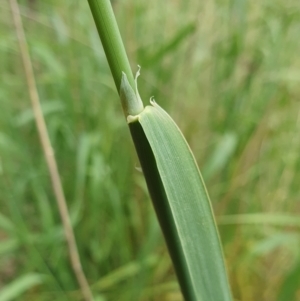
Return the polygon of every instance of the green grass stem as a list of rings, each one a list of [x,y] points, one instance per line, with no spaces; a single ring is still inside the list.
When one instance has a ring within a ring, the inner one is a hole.
[[[122,72],[126,74],[130,84],[133,89],[135,87],[133,74],[130,65],[126,52],[118,27],[111,4],[109,0],[88,0],[101,41],[112,73],[118,93],[120,91]]]

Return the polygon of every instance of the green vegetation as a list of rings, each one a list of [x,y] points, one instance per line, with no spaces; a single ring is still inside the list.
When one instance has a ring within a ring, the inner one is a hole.
[[[112,1],[132,67],[144,66],[140,85],[141,97],[146,100],[148,95],[155,95],[155,99],[170,112],[185,134],[203,173],[216,213],[234,297],[239,301],[299,300],[300,264],[299,251],[299,224],[295,218],[299,213],[299,143],[300,119],[299,110],[300,78],[299,37],[300,3],[294,0],[232,1],[182,1]],[[41,2],[24,0],[20,2],[44,113],[56,155],[85,273],[98,300],[182,300],[173,270],[146,189],[133,146],[129,144],[129,132],[124,123],[120,104],[87,2],[66,0]],[[0,274],[1,300],[15,292],[16,300],[79,300],[80,294],[68,258],[61,225],[34,122],[9,7],[5,1],[0,3],[0,57],[1,75],[0,100]]]
[[[152,201],[171,257],[183,297],[187,301],[214,300],[232,300],[228,279],[218,232],[207,192],[194,157],[184,137],[176,124],[168,114],[152,99],[149,106],[144,107],[138,91],[137,77],[141,74],[139,69],[134,82],[131,69],[116,21],[110,0],[88,0],[116,86],[119,92],[124,114],[130,129],[131,134]]]

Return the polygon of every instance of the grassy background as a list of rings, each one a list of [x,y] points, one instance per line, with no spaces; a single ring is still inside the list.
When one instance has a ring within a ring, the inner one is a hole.
[[[140,93],[146,103],[153,94],[159,104],[167,110],[180,126],[191,146],[205,179],[216,214],[235,301],[287,301],[300,300],[299,222],[296,217],[300,214],[299,189],[300,109],[299,105],[300,87],[300,2],[296,0],[212,0],[166,1],[114,0],[113,5],[133,69],[141,64]],[[174,274],[145,185],[133,147],[110,72],[86,1],[56,1],[20,0],[23,21],[29,43],[41,100],[52,143],[54,147],[84,269],[98,301],[111,300],[182,300]],[[1,68],[0,103],[0,285],[0,300],[6,300],[3,292],[17,296],[15,300],[59,301],[80,299],[75,278],[70,268],[60,220],[35,126],[8,1],[0,1],[0,64]]]

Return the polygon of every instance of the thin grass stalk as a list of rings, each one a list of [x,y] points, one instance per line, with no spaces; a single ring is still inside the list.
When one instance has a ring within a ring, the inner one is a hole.
[[[97,29],[109,64],[115,83],[118,92],[120,92],[122,73],[123,71],[127,76],[128,80],[132,88],[134,89],[134,78],[126,52],[118,27],[113,11],[111,4],[109,0],[88,0],[89,5],[94,18]]]
[[[80,288],[83,297],[85,301],[92,301],[93,297],[86,278],[82,268],[74,234],[72,227],[61,181],[57,165],[47,129],[45,121],[41,107],[32,65],[27,41],[23,26],[18,3],[16,0],[9,0],[11,8],[13,19],[18,41],[23,64],[32,107],[39,136],[52,184],[52,186],[59,210],[63,226],[64,233],[67,243],[71,265]]]

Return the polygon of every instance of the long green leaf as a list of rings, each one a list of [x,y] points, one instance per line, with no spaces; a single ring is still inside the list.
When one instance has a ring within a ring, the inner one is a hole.
[[[37,285],[41,284],[44,280],[44,276],[43,276],[39,274],[29,273],[18,278],[12,282],[1,289],[0,296],[0,301],[8,301],[13,300],[22,295],[23,293]]]
[[[132,130],[137,131],[138,125],[141,125],[139,143],[144,146],[138,148],[140,159],[146,152],[149,159],[152,151],[154,160],[150,163],[156,165],[157,173],[152,172],[152,177],[148,185],[169,248],[177,273],[186,300],[222,301],[231,300],[231,295],[228,283],[227,276],[223,261],[223,257],[217,230],[209,198],[194,157],[185,139],[177,126],[168,114],[154,102],[151,102],[151,106],[147,106],[138,116],[128,118]],[[145,163],[143,157],[141,161],[144,174],[149,167],[149,161]],[[159,177],[156,186],[153,182],[155,177]],[[145,175],[146,179],[150,177]]]

